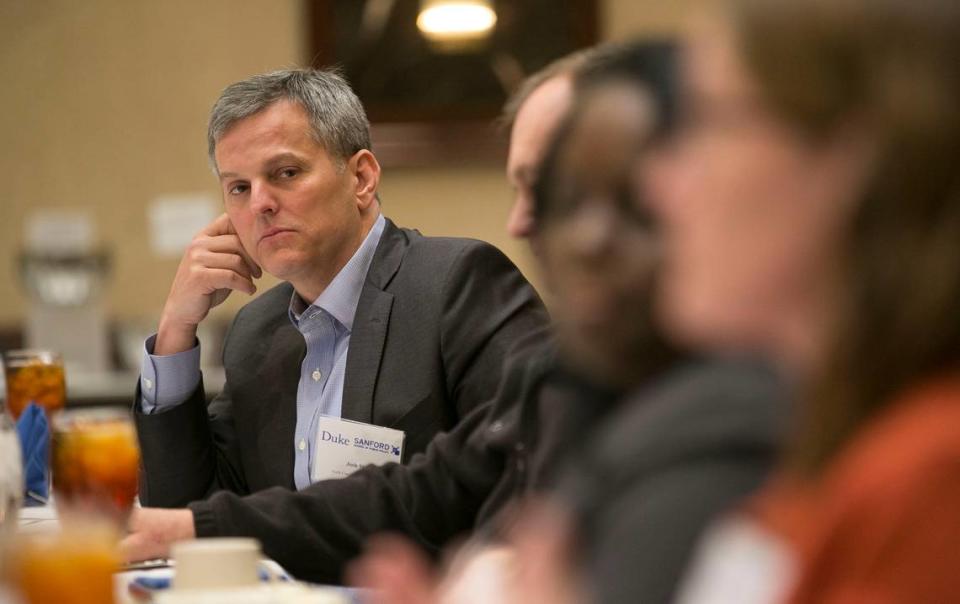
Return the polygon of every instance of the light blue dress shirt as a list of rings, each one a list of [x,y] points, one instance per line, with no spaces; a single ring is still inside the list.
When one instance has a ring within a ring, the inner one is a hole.
[[[294,291],[288,311],[292,322],[305,338],[306,354],[302,363],[297,396],[297,418],[293,445],[295,456],[294,480],[298,490],[309,486],[317,435],[317,423],[321,415],[339,417],[341,413],[346,360],[355,313],[364,282],[385,225],[385,219],[381,214],[361,245],[320,296],[309,307]],[[199,344],[192,349],[175,355],[157,356],[152,354],[156,335],[146,340],[141,375],[141,407],[146,414],[161,411],[184,402],[200,383],[200,351]]]

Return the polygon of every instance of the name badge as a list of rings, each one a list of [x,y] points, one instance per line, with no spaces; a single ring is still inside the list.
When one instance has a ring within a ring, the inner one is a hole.
[[[404,431],[328,416],[319,416],[318,429],[311,478],[313,482],[335,478],[342,478],[367,465],[380,465],[391,462],[401,462],[405,435]]]

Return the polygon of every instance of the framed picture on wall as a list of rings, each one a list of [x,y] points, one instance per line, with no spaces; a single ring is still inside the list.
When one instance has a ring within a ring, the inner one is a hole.
[[[318,67],[338,66],[361,98],[371,120],[375,152],[385,166],[416,166],[458,163],[502,163],[507,142],[494,123],[508,95],[522,79],[558,57],[597,42],[597,0],[489,0],[497,21],[485,39],[460,45],[439,44],[425,37],[416,24],[424,0],[308,0],[310,30],[309,40],[312,65]]]

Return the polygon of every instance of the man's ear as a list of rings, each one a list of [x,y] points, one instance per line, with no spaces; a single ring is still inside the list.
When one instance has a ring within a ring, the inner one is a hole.
[[[355,194],[359,209],[364,210],[376,200],[376,194],[378,189],[381,170],[378,162],[371,151],[363,149],[353,155],[348,164],[356,179]]]

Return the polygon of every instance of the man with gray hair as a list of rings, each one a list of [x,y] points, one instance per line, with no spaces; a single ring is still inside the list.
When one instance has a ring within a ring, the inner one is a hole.
[[[538,296],[513,265],[493,246],[474,240],[426,237],[395,225],[381,214],[378,193],[380,166],[371,150],[368,121],[358,98],[335,71],[289,70],[255,76],[227,87],[212,109],[208,133],[209,158],[219,181],[226,211],[195,237],[181,261],[160,318],[158,333],[148,339],[134,411],[145,465],[139,496],[146,506],[179,507],[223,489],[244,496],[273,486],[299,490],[331,474],[330,460],[317,452],[333,421],[348,420],[393,428],[404,433],[403,460],[424,449],[435,434],[450,428],[493,393],[501,379],[501,360],[514,343],[544,326],[547,318]],[[227,377],[223,391],[207,405],[200,374],[197,326],[233,289],[251,295],[264,271],[284,281],[242,308],[230,328],[222,354]],[[332,424],[349,433],[353,423]]]
[[[453,429],[436,437],[425,452],[406,465],[368,466],[341,480],[319,481],[300,491],[272,489],[241,498],[232,493],[221,493],[181,510],[136,509],[131,519],[131,533],[123,543],[124,556],[132,560],[167,556],[172,542],[189,538],[238,535],[257,537],[267,553],[299,577],[322,582],[339,582],[344,565],[360,552],[364,539],[377,531],[391,530],[407,534],[425,547],[438,549],[466,530],[495,531],[498,516],[517,497],[544,487],[567,447],[581,439],[564,437],[566,425],[584,428],[567,412],[582,394],[568,392],[574,380],[547,378],[553,363],[553,347],[535,334],[510,351],[497,395],[465,418]],[[606,47],[578,53],[563,59],[531,77],[506,108],[504,122],[512,125],[508,171],[518,190],[515,204],[531,204],[526,182],[513,177],[535,175],[543,152],[574,96],[573,82],[631,49]],[[525,238],[533,231],[517,232],[507,225],[512,235]]]

